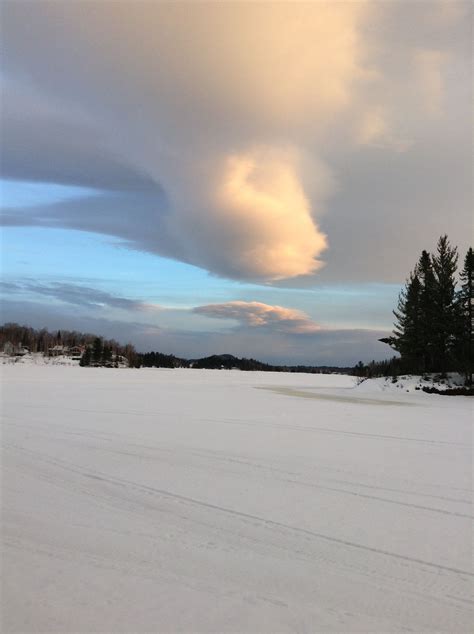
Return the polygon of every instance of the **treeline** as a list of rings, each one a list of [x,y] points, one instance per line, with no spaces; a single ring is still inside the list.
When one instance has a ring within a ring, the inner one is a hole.
[[[211,369],[237,369],[243,371],[287,372],[302,373],[333,373],[356,374],[359,367],[318,366],[296,365],[296,366],[268,364],[251,358],[239,358],[229,354],[213,355],[198,359],[187,359],[155,351],[140,353],[130,344],[122,345],[113,339],[102,338],[95,334],[64,330],[53,332],[43,329],[37,329],[15,323],[7,323],[0,327],[0,351],[4,350],[8,343],[17,348],[26,349],[33,353],[41,353],[47,356],[53,352],[55,356],[72,349],[81,348],[80,366],[97,366],[114,367],[126,365],[133,368],[145,367]]]
[[[147,352],[139,355],[140,365],[144,367],[153,367],[172,368],[189,367],[189,361],[177,357],[171,354],[166,354],[158,352]]]
[[[86,360],[85,365],[94,364],[100,365],[105,364],[119,357],[125,357],[129,365],[134,366],[138,359],[138,354],[132,344],[122,345],[114,339],[106,339],[90,333],[84,333],[76,331],[60,330],[53,332],[43,329],[35,329],[31,327],[14,323],[6,323],[0,327],[0,350],[4,349],[5,345],[9,343],[16,347],[20,346],[26,348],[33,353],[42,353],[47,356],[56,347],[73,348],[78,347],[83,348],[82,358]]]
[[[41,352],[48,355],[49,349],[57,345],[64,345],[70,347],[92,344],[96,335],[82,333],[74,331],[60,330],[62,331],[51,332],[46,329],[42,329],[38,330],[28,326],[15,323],[6,323],[0,327],[0,347],[3,351],[5,344],[10,343],[16,346],[23,346],[28,348],[32,353]]]
[[[253,359],[240,358],[227,354],[223,355],[214,355],[196,360],[189,361],[193,368],[200,369],[238,369],[244,371],[274,371],[276,367]]]
[[[116,345],[115,340],[107,340],[96,336],[91,345],[87,345],[82,353],[79,366],[84,367],[90,366],[121,367],[125,364],[128,367],[133,367],[137,368],[141,367],[140,355],[136,351],[133,345],[127,344],[124,346]]]
[[[306,366],[300,365],[296,366],[274,365],[266,363],[250,358],[239,358],[229,354],[213,355],[199,359],[188,360],[171,355],[167,355],[157,352],[151,352],[139,355],[140,360],[142,367],[159,367],[176,368],[181,367],[197,369],[216,369],[227,370],[236,369],[244,371],[286,372],[305,373],[343,373],[354,374],[354,368],[349,366],[344,368],[332,366]]]
[[[358,377],[364,378],[385,377],[394,377],[403,374],[410,374],[409,370],[404,368],[404,364],[401,358],[395,356],[390,359],[381,361],[372,360],[371,362],[365,364],[361,361],[359,361],[349,374],[352,374]]]
[[[395,359],[385,362],[390,369],[390,373],[408,373],[419,374],[435,372],[445,376],[448,371],[464,374],[466,385],[472,385],[473,361],[474,257],[473,248],[469,249],[463,261],[463,266],[458,276],[458,255],[457,248],[451,246],[447,236],[441,236],[437,244],[436,252],[432,254],[424,250],[410,275],[399,297],[397,309],[393,311],[396,321],[392,336],[379,340],[389,345],[400,354],[400,359]]]
[[[253,359],[239,358],[229,354],[215,355],[199,359],[192,359],[190,360],[177,357],[173,355],[168,355],[158,352],[151,352],[140,355],[141,365],[144,367],[155,367],[176,368],[181,367],[199,369],[237,369],[247,371],[253,371],[258,370],[271,371],[275,369],[275,366],[271,366]]]

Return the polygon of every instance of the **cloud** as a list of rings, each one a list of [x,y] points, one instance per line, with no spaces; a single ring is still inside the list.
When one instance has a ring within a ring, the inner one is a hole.
[[[173,313],[174,323],[180,323],[186,325],[186,315],[188,315],[188,327],[193,325],[193,314],[220,319],[230,319],[235,320],[248,327],[263,327],[293,334],[309,334],[319,331],[320,327],[309,318],[303,311],[257,302],[236,301],[198,306],[191,309],[167,309],[159,305],[112,294],[102,290],[68,282],[39,283],[28,280],[20,281],[0,281],[0,290],[9,298],[15,296],[49,298],[68,304],[94,310],[105,308],[118,309],[135,313],[147,313],[166,318],[165,313]],[[178,315],[181,319],[177,320]]]
[[[34,181],[39,181],[117,191],[163,192],[160,186],[151,177],[128,161],[126,156],[116,156],[108,146],[106,128],[89,113],[66,98],[58,98],[28,83],[2,76],[2,173],[4,177]]]
[[[21,282],[10,282],[0,281],[0,288],[8,294],[35,295],[52,298],[71,305],[81,306],[92,309],[96,309],[105,307],[116,308],[129,311],[159,311],[160,307],[156,305],[123,297],[117,296],[101,290],[75,284],[55,282],[48,284],[27,281]]]
[[[26,315],[28,325],[37,328],[46,327],[51,330],[66,329],[82,331],[117,340],[122,343],[131,342],[142,352],[154,350],[187,358],[199,358],[214,354],[229,353],[240,357],[255,358],[272,363],[320,365],[354,365],[360,360],[367,361],[387,358],[387,346],[378,342],[379,338],[389,335],[386,331],[372,330],[322,330],[307,337],[268,328],[249,328],[224,332],[216,332],[164,329],[155,324],[105,317],[100,313],[80,311],[73,305],[52,306],[48,303],[8,299],[1,302],[2,320],[24,323]]]
[[[56,226],[107,233],[124,239],[133,247],[191,263],[222,276],[270,283],[318,274],[320,279],[405,279],[407,256],[415,260],[429,230],[431,242],[447,230],[453,242],[464,246],[471,223],[470,178],[468,174],[471,69],[470,62],[469,3],[430,2],[429,16],[423,3],[341,2],[285,3],[60,3],[56,2],[26,3],[8,1],[3,3],[2,107],[2,170],[7,178],[77,185],[97,190],[97,196],[72,203],[26,210],[8,210],[4,222],[10,224]],[[392,235],[414,250],[388,259],[384,256]],[[416,229],[404,220],[393,234],[393,218],[401,213],[416,219]]]
[[[186,214],[177,213],[176,225],[171,218],[168,222],[168,229],[180,235],[186,235],[190,228],[192,239],[188,240],[184,250],[192,255],[191,261],[211,270],[216,269],[230,277],[268,281],[288,278],[313,272],[322,267],[322,263],[318,258],[327,247],[327,240],[312,217],[310,203],[300,183],[298,159],[293,150],[277,151],[271,148],[261,147],[246,153],[228,156],[216,166],[215,172],[210,178],[211,192],[202,196],[207,199],[206,211],[191,218]],[[331,188],[331,178],[324,166],[318,166],[319,170],[314,175],[318,182],[319,195],[321,200]],[[203,225],[203,215],[207,219]]]
[[[403,152],[410,148],[413,143],[411,139],[403,139],[394,135],[393,126],[389,121],[390,117],[386,110],[380,106],[375,106],[371,109],[367,109],[363,114],[356,130],[356,139],[359,144],[375,147],[390,149],[399,152]]]
[[[265,279],[281,279],[314,272],[323,265],[317,258],[327,247],[326,236],[320,232],[311,217],[310,204],[300,184],[294,164],[290,157],[275,157],[272,152],[261,151],[257,153],[228,157],[216,197],[216,208],[230,219],[232,235],[240,234],[240,240],[232,241],[237,248],[230,261],[238,262],[239,269],[248,271],[251,276],[257,274]],[[325,184],[321,183],[321,188],[324,193]]]
[[[438,117],[442,113],[443,107],[443,101],[445,89],[443,77],[443,72],[448,62],[448,54],[437,50],[421,49],[414,52],[415,71],[418,76],[421,94],[425,104],[425,109],[428,114],[434,117]]]
[[[267,328],[277,331],[294,334],[309,334],[317,332],[322,329],[303,312],[295,309],[274,306],[258,302],[233,301],[225,303],[200,306],[193,309],[195,313],[206,315],[210,317],[235,320],[248,327]]]

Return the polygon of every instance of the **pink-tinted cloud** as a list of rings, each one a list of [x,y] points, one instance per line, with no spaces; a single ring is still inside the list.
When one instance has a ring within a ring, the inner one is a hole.
[[[263,327],[281,332],[293,334],[308,334],[317,332],[321,329],[304,311],[258,302],[232,301],[226,303],[205,305],[194,308],[193,312],[215,318],[230,319],[238,321],[241,325],[253,328]]]

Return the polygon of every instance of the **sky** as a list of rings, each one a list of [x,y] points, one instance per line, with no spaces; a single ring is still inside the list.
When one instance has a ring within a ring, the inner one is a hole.
[[[447,234],[462,256],[472,241],[472,11],[470,2],[413,1],[160,3],[151,1],[21,2],[2,2],[1,121],[1,277],[2,319],[38,327],[77,329],[132,343],[141,351],[156,350],[189,358],[224,353],[281,363],[346,365],[390,357],[391,349],[377,340],[391,331],[398,294],[423,249],[433,251],[440,235]]]

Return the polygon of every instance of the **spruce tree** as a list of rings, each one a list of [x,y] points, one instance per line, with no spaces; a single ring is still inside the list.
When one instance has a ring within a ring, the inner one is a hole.
[[[80,364],[81,367],[85,367],[90,365],[91,361],[91,351],[89,347],[86,347],[81,357]]]
[[[424,249],[416,266],[416,272],[420,281],[419,310],[419,318],[420,322],[419,333],[420,338],[418,343],[421,350],[421,364],[420,371],[425,372],[433,370],[434,361],[433,357],[434,353],[433,330],[435,320],[434,299],[436,282],[434,274],[431,255]]]
[[[444,375],[449,367],[453,349],[455,344],[456,326],[455,289],[455,276],[458,258],[456,246],[452,248],[445,234],[438,239],[437,252],[432,259],[435,282],[433,298],[434,319],[433,324],[433,333],[434,363],[437,369]]]
[[[110,346],[106,345],[104,345],[102,353],[102,362],[105,366],[106,365],[112,362],[112,350]]]
[[[399,352],[405,364],[406,371],[415,372],[421,370],[423,363],[423,359],[424,351],[422,343],[422,323],[420,310],[420,306],[422,287],[420,280],[416,271],[411,273],[405,287],[400,294],[397,309],[393,311],[397,321],[394,328],[393,337],[383,341],[390,345]]]
[[[436,254],[432,256],[424,250],[399,297],[397,310],[393,311],[397,321],[392,336],[381,340],[400,353],[402,370],[408,372],[439,371],[444,374],[454,363],[455,355],[458,351],[459,323],[455,289],[455,276],[457,264],[457,249],[450,246],[447,236],[441,236],[438,242]]]
[[[99,364],[100,364],[102,360],[103,346],[102,340],[98,337],[97,336],[94,340],[92,350],[92,359],[94,363]]]
[[[465,381],[468,386],[473,384],[474,347],[474,253],[472,248],[469,248],[464,260],[464,266],[460,274],[461,288],[458,294],[457,301],[457,322],[458,326],[456,336],[455,356],[459,370],[463,372],[465,377]]]

